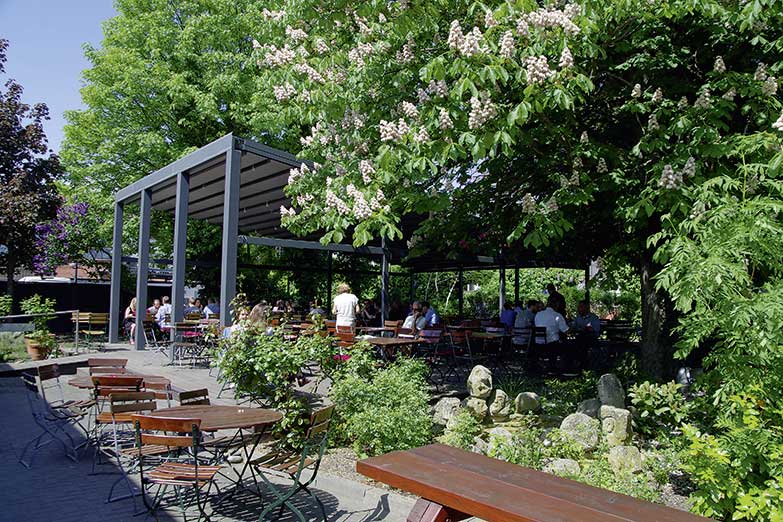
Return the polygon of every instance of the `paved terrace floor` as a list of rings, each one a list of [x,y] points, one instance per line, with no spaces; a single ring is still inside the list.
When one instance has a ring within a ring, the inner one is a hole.
[[[36,363],[24,363],[19,365],[0,365],[0,389],[0,411],[4,417],[0,424],[0,522],[102,522],[143,521],[144,516],[134,517],[133,512],[142,505],[137,498],[137,508],[130,499],[111,503],[105,503],[110,487],[117,475],[92,475],[92,453],[88,451],[81,454],[79,462],[75,463],[66,458],[62,451],[51,444],[36,451],[31,469],[27,469],[17,462],[25,444],[39,433],[31,417],[24,389],[13,372],[32,367]],[[389,491],[320,472],[314,490],[325,504],[330,522],[404,521],[415,500]],[[134,372],[166,376],[171,380],[174,387],[181,390],[208,388],[212,398],[217,396],[219,385],[207,370],[166,366],[167,360],[163,355],[150,352],[136,352],[128,349],[127,345],[111,345],[105,353],[92,353],[88,357],[120,357],[128,359],[128,368]],[[256,521],[261,510],[259,498],[249,494],[241,494],[215,511],[211,518],[217,522]],[[296,497],[298,505],[309,520],[318,520],[317,506],[305,498]],[[183,520],[177,508],[159,514],[158,520],[165,522]],[[86,398],[86,392],[65,385],[66,399]],[[85,364],[88,354],[61,359],[60,363]],[[214,403],[233,404],[232,394],[228,392]],[[280,520],[296,520],[290,513],[285,512]],[[100,466],[103,471],[114,471],[111,466]],[[265,502],[272,498],[265,494]],[[64,376],[63,383],[70,377]]]

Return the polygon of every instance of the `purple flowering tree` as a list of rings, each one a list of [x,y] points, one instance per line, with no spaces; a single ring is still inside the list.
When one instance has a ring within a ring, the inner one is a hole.
[[[36,272],[42,275],[53,274],[58,266],[71,262],[79,262],[96,269],[95,263],[91,263],[87,254],[96,248],[94,231],[97,225],[95,216],[89,212],[89,205],[83,201],[70,205],[62,206],[57,210],[55,218],[49,221],[35,225],[35,239],[36,253],[33,258],[33,265]]]

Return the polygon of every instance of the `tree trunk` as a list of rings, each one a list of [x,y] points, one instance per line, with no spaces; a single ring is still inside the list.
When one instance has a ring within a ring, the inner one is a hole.
[[[641,360],[641,370],[643,374],[658,379],[668,379],[674,376],[675,364],[673,356],[674,351],[672,331],[676,324],[676,317],[670,301],[663,291],[656,290],[654,278],[659,269],[658,265],[652,261],[652,251],[645,251],[642,255],[640,270],[641,274],[642,322],[642,337],[640,350]]]
[[[6,271],[7,281],[6,292],[11,298],[11,313],[13,314],[18,307],[15,298],[15,285],[14,278],[16,270],[16,253],[11,245],[7,245],[8,250],[6,257]]]

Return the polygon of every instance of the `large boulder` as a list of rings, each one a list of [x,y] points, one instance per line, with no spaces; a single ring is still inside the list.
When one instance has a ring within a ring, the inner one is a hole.
[[[467,384],[467,388],[470,396],[479,399],[485,399],[489,398],[493,388],[492,374],[488,368],[477,364],[472,370],[468,378]]]
[[[614,472],[619,474],[638,473],[642,471],[642,456],[640,450],[634,446],[617,446],[610,449],[608,456],[609,463]]]
[[[602,405],[612,406],[618,408],[625,408],[625,393],[619,379],[613,374],[605,374],[600,377],[597,387],[598,395]]]
[[[628,443],[632,438],[631,414],[628,410],[605,405],[600,408],[600,415],[603,437],[610,446],[622,446]]]
[[[434,407],[433,414],[433,423],[442,426],[446,426],[449,420],[454,417],[459,409],[461,404],[459,399],[454,397],[446,397],[439,400]]]
[[[488,443],[478,436],[474,437],[474,444],[471,448],[471,451],[477,453],[485,455],[487,454],[489,447]]]
[[[559,458],[561,459],[555,459],[545,465],[543,469],[545,472],[561,476],[575,476],[580,474],[581,470],[579,463],[572,459]]]
[[[503,390],[497,389],[492,392],[492,393],[489,399],[489,414],[494,422],[500,422],[507,421],[512,411],[512,407],[513,405],[507,394]]]
[[[587,451],[593,450],[598,446],[600,430],[600,424],[598,420],[581,413],[575,413],[566,417],[560,425],[560,430]]]
[[[585,400],[579,403],[577,407],[577,413],[582,413],[589,416],[593,418],[599,418],[599,412],[602,405],[600,399],[596,398]]]
[[[487,402],[483,399],[472,397],[470,397],[462,401],[461,406],[469,411],[475,418],[481,422],[483,422],[488,415],[489,409]]]
[[[513,440],[513,434],[508,429],[500,427],[493,427],[487,431],[489,438],[491,444],[494,438],[510,444]]]
[[[538,411],[541,407],[540,397],[535,392],[521,392],[515,399],[515,408],[516,412],[521,414],[525,413]]]

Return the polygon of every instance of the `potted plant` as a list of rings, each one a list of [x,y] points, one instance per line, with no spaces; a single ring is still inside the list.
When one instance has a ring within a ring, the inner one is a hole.
[[[23,313],[33,315],[31,319],[34,326],[33,332],[24,337],[26,349],[32,360],[42,360],[46,358],[56,346],[55,336],[50,331],[48,327],[48,321],[54,318],[55,304],[55,300],[44,298],[36,294],[20,303]]]

